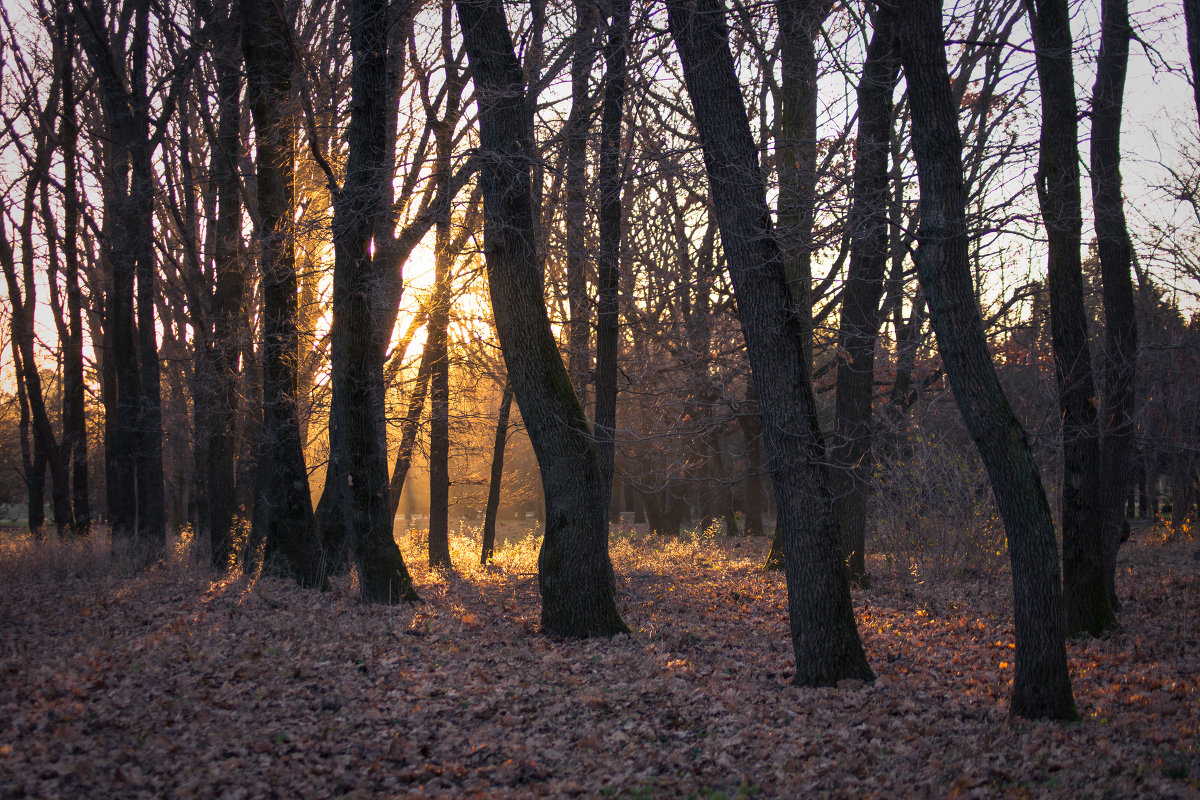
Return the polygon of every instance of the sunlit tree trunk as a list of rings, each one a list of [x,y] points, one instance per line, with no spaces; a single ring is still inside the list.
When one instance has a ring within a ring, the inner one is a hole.
[[[893,95],[899,76],[899,62],[894,49],[892,17],[879,11],[874,18],[875,25],[857,93],[859,123],[849,223],[851,242],[849,268],[844,288],[837,354],[837,381],[834,442],[831,451],[838,518],[851,579],[862,584],[866,580],[865,547],[870,486],[874,468],[872,453],[872,405],[875,347],[880,323],[879,307],[889,255],[888,238],[889,187],[888,157],[893,123]]]
[[[419,599],[393,535],[393,521],[389,501],[384,399],[384,356],[390,330],[384,331],[385,310],[379,302],[385,278],[371,252],[372,236],[380,217],[386,215],[393,168],[392,143],[387,141],[389,80],[389,30],[394,21],[388,0],[354,0],[349,11],[352,60],[351,115],[347,135],[348,153],[344,183],[334,194],[333,230],[335,250],[332,339],[333,416],[331,420],[331,472],[335,484],[326,489],[344,494],[332,507],[341,514],[331,522],[342,529],[353,546],[363,601],[385,603]]]
[[[511,386],[506,379],[497,418],[489,481],[489,487],[482,533],[481,564],[486,565],[492,560],[495,546],[496,523],[499,506],[505,452],[513,394]]]
[[[1105,544],[1099,492],[1100,448],[1096,392],[1092,374],[1083,291],[1081,256],[1082,213],[1078,159],[1078,138],[1069,5],[1067,0],[1036,0],[1030,7],[1042,104],[1041,138],[1036,182],[1048,243],[1047,282],[1049,290],[1052,337],[1062,430],[1063,464],[1061,496],[1064,596],[1068,634],[1084,631],[1096,634],[1115,624],[1105,580]]]
[[[264,557],[270,567],[290,573],[302,586],[319,587],[326,585],[325,563],[314,520],[297,408],[298,378],[298,286],[291,228],[294,209],[294,154],[297,125],[291,107],[291,77],[294,65],[285,27],[292,24],[293,6],[260,0],[242,0],[242,37],[247,79],[247,96],[254,124],[257,172],[258,238],[262,301],[262,415],[253,516],[253,542],[265,545]]]
[[[803,344],[804,323],[794,312],[783,255],[772,230],[757,154],[730,51],[723,5],[717,0],[668,0],[669,27],[678,49],[699,132],[714,205],[758,398],[779,509],[793,646],[797,667],[795,682],[800,685],[831,685],[845,678],[874,679],[858,636],[841,548],[807,358]]]
[[[539,463],[546,506],[546,527],[539,559],[539,586],[542,598],[541,626],[548,633],[570,636],[610,635],[627,630],[616,608],[607,543],[607,496],[602,490],[601,473],[592,434],[561,359],[549,324],[534,229],[534,196],[530,163],[532,133],[522,68],[517,61],[500,0],[458,0],[457,7],[479,106],[487,274],[496,326],[510,381]]]
[[[970,269],[962,161],[962,140],[944,54],[941,4],[936,0],[906,0],[896,11],[897,40],[913,118],[913,148],[917,161],[920,190],[920,223],[915,261],[944,365],[961,414],[987,468],[998,507],[1006,527],[1013,578],[1016,651],[1012,712],[1021,717],[1068,719],[1076,717],[1064,643],[1065,625],[1053,519],[1026,434],[1008,403],[991,359]]]
[[[406,414],[401,425],[401,438],[389,484],[389,500],[392,518],[396,516],[407,475],[409,470],[418,433],[419,420],[427,398],[431,366],[427,339],[419,365]]]
[[[1103,299],[1105,314],[1105,368],[1100,490],[1104,541],[1104,575],[1110,602],[1116,609],[1115,579],[1117,551],[1123,536],[1126,495],[1131,484],[1135,433],[1134,396],[1138,335],[1131,274],[1132,247],[1125,219],[1120,168],[1120,133],[1124,88],[1132,31],[1129,21],[1127,0],[1102,0],[1101,43],[1093,92],[1091,150],[1092,194],[1098,250],[1103,284]]]

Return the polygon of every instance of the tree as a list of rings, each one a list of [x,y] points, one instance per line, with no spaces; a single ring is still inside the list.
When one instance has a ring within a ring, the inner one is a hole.
[[[104,166],[105,216],[104,256],[111,274],[112,286],[105,311],[106,345],[115,362],[116,404],[110,444],[114,470],[107,476],[110,488],[109,520],[113,530],[114,548],[130,548],[140,560],[154,560],[165,546],[165,512],[161,442],[162,437],[154,302],[156,279],[153,220],[154,186],[152,154],[163,134],[169,113],[164,113],[152,137],[147,73],[150,50],[150,7],[146,0],[129,0],[111,11],[122,23],[113,27],[98,4],[76,6],[83,43],[96,77],[96,90],[106,112],[107,134],[112,144]]]
[[[868,493],[874,465],[872,455],[872,404],[875,348],[880,322],[879,307],[889,255],[888,238],[889,179],[888,164],[893,124],[892,96],[899,77],[899,62],[894,49],[892,18],[886,13],[876,13],[872,36],[858,89],[859,124],[851,209],[848,223],[852,249],[843,297],[837,354],[837,381],[835,435],[831,456],[835,468],[836,506],[851,580],[865,581],[865,551]]]
[[[393,143],[388,141],[389,62],[401,56],[389,51],[390,27],[398,22],[387,0],[355,0],[351,6],[352,95],[345,180],[334,192],[333,234],[335,250],[332,338],[333,411],[331,417],[330,489],[345,493],[332,507],[342,515],[331,523],[348,532],[359,573],[363,601],[389,603],[419,599],[393,535],[393,516],[388,498],[387,448],[384,421],[384,355],[391,329],[381,324],[388,316],[380,305],[383,262],[373,256],[371,244],[380,219],[385,217],[394,169]]]
[[[495,543],[496,517],[498,512],[505,451],[513,393],[511,386],[506,379],[498,412],[489,480],[484,522],[482,531],[481,564],[486,566],[493,558]]]
[[[1120,133],[1124,87],[1132,32],[1126,0],[1104,0],[1101,6],[1101,42],[1092,102],[1091,171],[1095,226],[1102,279],[1105,324],[1104,393],[1101,404],[1103,425],[1101,445],[1099,499],[1102,527],[1105,582],[1111,608],[1116,609],[1115,579],[1117,550],[1123,538],[1125,500],[1133,464],[1133,451],[1136,432],[1134,416],[1138,332],[1131,274],[1133,252],[1125,217],[1120,168]]]
[[[908,0],[896,9],[897,45],[908,89],[913,121],[912,136],[920,187],[920,223],[915,261],[946,372],[965,423],[987,469],[997,504],[1007,531],[1014,588],[1016,655],[1012,708],[1014,715],[1033,718],[1074,719],[1076,715],[1065,651],[1065,624],[1053,521],[1045,492],[1024,430],[1007,402],[990,356],[970,270],[962,162],[962,142],[945,59],[940,1]]]
[[[247,99],[254,125],[257,177],[259,267],[262,298],[262,328],[263,410],[253,518],[253,541],[265,545],[264,558],[274,569],[284,570],[306,587],[323,587],[326,582],[322,548],[315,525],[297,407],[298,310],[295,259],[291,230],[295,202],[293,157],[297,127],[291,99],[293,62],[288,33],[295,7],[261,0],[242,0],[242,38],[247,80]]]
[[[618,359],[619,295],[619,271],[622,234],[621,177],[620,149],[623,108],[626,86],[627,41],[630,13],[630,0],[610,0],[608,35],[604,48],[606,74],[601,113],[601,136],[597,182],[600,199],[599,220],[599,249],[597,261],[598,291],[596,343],[596,400],[594,425],[598,451],[604,508],[610,508],[614,472]]]
[[[1048,242],[1047,268],[1052,335],[1062,427],[1063,466],[1061,496],[1064,592],[1068,633],[1086,631],[1095,635],[1116,624],[1105,583],[1104,556],[1105,548],[1099,496],[1100,460],[1097,396],[1093,381],[1084,304],[1081,258],[1081,211],[1075,90],[1071,58],[1070,11],[1066,0],[1038,0],[1029,5],[1042,103],[1041,135],[1036,183]]]
[[[538,459],[546,505],[546,527],[538,562],[542,606],[541,623],[548,633],[571,636],[611,635],[627,630],[615,605],[612,565],[607,550],[607,512],[601,487],[601,473],[591,432],[557,350],[542,293],[543,280],[534,231],[534,199],[530,157],[532,137],[524,72],[517,61],[500,0],[458,0],[457,8],[479,105],[486,265],[496,329],[515,396]]]
[[[846,572],[842,564],[840,540],[806,352],[803,346],[804,324],[794,312],[780,246],[773,234],[755,147],[729,47],[723,6],[716,0],[668,0],[669,27],[679,53],[700,136],[714,204],[760,408],[778,506],[788,589],[789,617],[799,685],[832,685],[845,678],[873,680],[856,628]]]

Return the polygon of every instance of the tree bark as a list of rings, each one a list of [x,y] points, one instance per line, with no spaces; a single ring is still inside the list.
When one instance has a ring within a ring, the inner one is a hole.
[[[457,6],[480,109],[481,181],[484,196],[486,262],[493,312],[508,374],[539,464],[546,505],[546,529],[539,557],[539,586],[542,598],[541,626],[547,633],[569,636],[607,636],[628,630],[617,611],[611,579],[613,570],[607,549],[607,499],[601,488],[601,473],[591,432],[557,350],[543,295],[543,283],[534,230],[534,201],[531,174],[532,132],[523,77],[499,0],[458,0]]]
[[[428,338],[422,355],[406,415],[401,425],[401,439],[389,485],[389,501],[392,520],[396,516],[407,475],[410,466],[418,432],[418,425],[428,391],[430,371],[431,371]]]
[[[1200,0],[1183,0],[1187,47],[1190,61],[1193,92],[1198,119],[1200,121],[1200,80],[1196,80],[1200,73]]]
[[[489,489],[482,532],[481,565],[486,566],[493,559],[495,543],[496,521],[499,504],[505,452],[513,394],[511,385],[506,379],[503,391],[497,419],[489,481]]]
[[[298,381],[298,284],[291,228],[295,197],[293,158],[297,126],[291,106],[291,77],[294,65],[284,26],[292,24],[293,7],[264,0],[242,0],[243,47],[247,79],[247,96],[255,129],[259,217],[258,236],[262,302],[262,336],[263,406],[253,519],[253,542],[263,542],[266,565],[289,574],[305,587],[324,587],[327,583],[323,552],[315,525],[297,407]]]
[[[872,445],[872,402],[875,347],[880,323],[879,308],[889,256],[888,236],[889,186],[888,160],[893,121],[893,94],[899,77],[899,63],[894,47],[892,18],[881,11],[874,16],[874,28],[858,92],[859,127],[849,222],[851,246],[849,268],[844,289],[837,356],[837,380],[835,414],[835,439],[831,454],[835,470],[836,508],[851,580],[860,583],[866,582],[865,553],[867,512],[873,468]]]
[[[586,165],[588,137],[595,103],[590,91],[589,81],[595,54],[595,32],[597,21],[597,4],[591,0],[575,0],[576,30],[573,38],[571,68],[572,103],[565,129],[565,196],[564,209],[567,291],[569,315],[568,330],[568,369],[575,392],[584,406],[591,363],[590,342],[590,306],[587,294],[587,270],[586,237],[587,207],[586,199],[587,183]]]
[[[845,678],[872,680],[874,676],[866,660],[856,627],[829,482],[807,357],[803,347],[803,321],[796,316],[789,293],[783,255],[771,228],[763,180],[729,45],[723,5],[717,0],[668,0],[669,28],[677,46],[703,149],[713,200],[758,397],[779,510],[785,556],[789,614],[797,668],[795,682],[800,685],[832,685]]]
[[[1125,500],[1131,481],[1135,433],[1134,407],[1138,335],[1131,274],[1132,247],[1125,218],[1120,167],[1120,132],[1124,88],[1132,31],[1129,21],[1127,0],[1102,0],[1101,41],[1093,93],[1091,150],[1092,194],[1105,315],[1105,377],[1102,403],[1103,419],[1099,497],[1104,540],[1104,575],[1111,608],[1118,608],[1115,590],[1116,555],[1124,533]]]
[[[329,520],[351,543],[359,574],[362,600],[386,604],[419,599],[393,534],[394,517],[389,510],[385,408],[384,357],[390,330],[384,331],[386,312],[379,301],[385,278],[371,252],[372,237],[380,218],[387,214],[393,163],[387,138],[389,106],[389,32],[394,21],[388,0],[354,0],[349,11],[352,60],[351,113],[347,136],[348,152],[344,183],[334,194],[333,232],[335,251],[331,356],[334,400],[331,421],[330,490],[343,494],[333,505]]]
[[[619,330],[619,283],[622,224],[620,144],[623,107],[626,90],[627,41],[630,15],[630,0],[610,0],[608,36],[604,48],[606,74],[601,113],[601,134],[597,181],[599,197],[599,244],[597,262],[598,295],[597,302],[596,361],[594,426],[601,477],[602,504],[606,509],[610,506],[615,462],[615,442]]]
[[[817,173],[817,140],[818,62],[814,40],[834,4],[831,0],[776,0],[775,5],[779,23],[782,107],[778,126],[776,156],[779,181],[779,196],[777,213],[780,247],[793,304],[800,319],[800,328],[805,355],[811,367],[813,339],[812,292],[812,237],[815,212]]]
[[[1070,10],[1067,0],[1030,0],[1036,62],[1042,98],[1042,114],[1037,189],[1048,241],[1047,281],[1049,290],[1052,337],[1062,430],[1063,464],[1061,495],[1064,594],[1067,633],[1087,632],[1097,634],[1116,624],[1105,583],[1105,544],[1099,492],[1100,446],[1096,393],[1092,373],[1086,321],[1080,248],[1082,221],[1075,94],[1071,50]]]
[[[920,190],[918,245],[915,260],[944,365],[961,414],[985,464],[1007,532],[1014,587],[1016,653],[1012,713],[1022,717],[1068,719],[1076,717],[1064,644],[1065,624],[1052,516],[1025,432],[1008,403],[991,360],[970,270],[961,151],[962,141],[943,48],[941,5],[937,0],[906,0],[896,13],[897,44],[909,92]]]

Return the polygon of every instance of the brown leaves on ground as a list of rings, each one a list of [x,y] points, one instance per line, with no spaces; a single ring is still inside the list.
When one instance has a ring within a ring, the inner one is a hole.
[[[626,796],[1200,797],[1200,595],[1193,544],[1164,544],[1143,538],[1126,548],[1121,577],[1123,633],[1068,643],[1082,722],[1068,725],[1009,721],[1007,705],[1013,658],[1007,575],[929,580],[876,567],[875,588],[854,593],[859,623],[878,681],[820,690],[794,688],[782,576],[758,570],[765,540],[615,540],[623,615],[636,633],[603,641],[557,641],[537,633],[538,605],[530,539],[499,551],[498,565],[441,578],[416,570],[424,604],[393,608],[359,605],[348,588],[321,595],[278,580],[237,577],[215,582],[202,570],[177,564],[134,576],[88,566],[85,544],[71,554],[28,543],[8,548],[0,565],[0,797]],[[466,564],[471,540],[463,537],[455,557]]]

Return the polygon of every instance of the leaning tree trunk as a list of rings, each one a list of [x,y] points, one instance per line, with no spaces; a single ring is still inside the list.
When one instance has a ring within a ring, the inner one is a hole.
[[[294,65],[284,26],[292,23],[282,15],[287,4],[277,5],[267,0],[242,0],[243,45],[247,79],[247,96],[255,129],[259,217],[258,234],[262,303],[262,415],[253,517],[253,541],[265,544],[264,557],[273,568],[289,572],[302,586],[321,587],[327,583],[323,553],[315,525],[297,407],[298,379],[298,284],[291,231],[294,196],[293,157],[297,126],[290,107],[291,77]]]
[[[546,506],[546,527],[539,559],[539,586],[542,598],[541,626],[548,633],[571,636],[610,635],[628,630],[617,611],[612,583],[612,567],[607,548],[607,507],[595,445],[580,403],[574,393],[550,327],[534,230],[534,202],[531,175],[531,130],[522,70],[516,58],[501,0],[458,0],[457,6],[466,49],[473,74],[480,119],[481,179],[484,201],[486,266],[496,327],[510,380],[539,464]]]
[[[506,379],[503,391],[497,419],[489,482],[489,489],[482,532],[481,565],[485,566],[492,560],[494,552],[496,527],[505,452],[513,393],[510,383]]]
[[[1093,205],[1103,288],[1106,345],[1101,456],[1100,498],[1104,540],[1104,575],[1110,602],[1116,609],[1115,577],[1117,552],[1123,536],[1126,495],[1133,465],[1135,384],[1138,337],[1131,272],[1133,252],[1124,214],[1120,167],[1120,131],[1124,88],[1132,30],[1129,23],[1127,0],[1102,0],[1101,41],[1092,106],[1091,164]]]
[[[874,18],[875,27],[858,89],[859,128],[849,224],[851,241],[849,270],[844,288],[837,357],[835,442],[830,454],[835,468],[836,507],[843,540],[843,550],[853,582],[866,582],[865,547],[870,485],[874,466],[872,455],[872,402],[875,347],[880,323],[879,308],[889,256],[888,229],[889,197],[888,157],[891,142],[893,109],[892,98],[899,74],[899,63],[894,47],[891,15],[879,11]]]
[[[846,678],[873,680],[857,631],[825,460],[825,449],[818,424],[809,366],[803,344],[803,323],[793,311],[781,249],[772,229],[756,150],[730,51],[723,7],[719,0],[668,0],[669,27],[678,49],[701,141],[719,227],[757,393],[776,492],[783,543],[792,639],[797,667],[795,682],[801,685],[830,685]]]
[[[392,519],[396,516],[404,486],[410,466],[418,432],[419,422],[428,391],[431,367],[429,346],[427,341],[419,365],[413,389],[410,395],[409,404],[406,415],[401,424],[401,438],[389,484],[389,506]]]
[[[913,117],[913,148],[917,161],[920,191],[918,246],[915,259],[944,366],[961,413],[985,465],[1007,531],[1014,589],[1016,656],[1012,712],[1021,717],[1069,719],[1076,716],[1064,644],[1065,627],[1053,519],[1027,437],[1004,394],[991,359],[970,269],[961,134],[943,49],[941,4],[936,0],[906,0],[897,13],[897,40]]]
[[[1095,636],[1116,623],[1107,592],[1104,565],[1105,546],[1099,495],[1100,459],[1097,399],[1091,368],[1080,251],[1082,222],[1075,92],[1071,56],[1070,10],[1067,0],[1036,0],[1031,14],[1042,103],[1041,136],[1037,182],[1039,200],[1048,240],[1048,276],[1052,337],[1062,430],[1063,466],[1061,497],[1064,595],[1067,633],[1088,632]]]
[[[389,62],[388,41],[390,14],[388,0],[355,0],[351,6],[352,96],[345,181],[334,197],[333,233],[335,250],[331,355],[334,400],[330,473],[334,484],[325,489],[343,495],[332,507],[340,518],[332,520],[351,542],[359,574],[363,601],[387,603],[419,599],[393,534],[394,516],[390,513],[384,398],[384,362],[386,342],[392,331],[382,332],[386,311],[379,302],[384,277],[370,247],[378,219],[386,214],[392,171],[386,138],[388,127]]]

